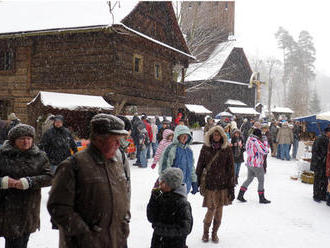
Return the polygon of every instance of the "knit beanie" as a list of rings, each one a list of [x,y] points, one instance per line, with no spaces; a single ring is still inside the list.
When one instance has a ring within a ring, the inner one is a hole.
[[[160,181],[162,182],[162,181],[166,183],[172,190],[177,189],[182,184],[183,176],[182,170],[178,168],[172,167],[163,171],[160,177]]]
[[[59,121],[57,120],[64,122],[64,117],[61,115],[55,115],[53,119],[55,120],[53,121]]]
[[[24,136],[28,136],[34,138],[35,136],[35,130],[32,126],[25,124],[18,124],[9,131],[8,135],[8,139],[11,144],[14,144],[16,139]]]

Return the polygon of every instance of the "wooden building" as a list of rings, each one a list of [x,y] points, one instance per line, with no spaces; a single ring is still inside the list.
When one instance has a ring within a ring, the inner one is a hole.
[[[174,71],[183,71],[194,58],[190,54],[175,17],[171,2],[139,2],[129,14],[119,22],[111,25],[105,24],[86,26],[51,28],[29,31],[29,29],[12,32],[0,32],[0,104],[1,118],[5,119],[10,112],[14,112],[24,122],[28,121],[27,104],[41,91],[48,91],[103,96],[105,100],[115,107],[115,112],[129,114],[130,109],[133,105],[137,111],[149,114],[170,115],[175,114],[178,108],[184,107],[185,99],[183,82],[174,82]]]
[[[249,87],[249,83],[252,71],[243,49],[237,45],[235,41],[229,41],[220,43],[206,61],[190,64],[185,76],[186,98],[186,104],[199,104],[204,106],[215,114],[225,111],[228,106],[225,102],[230,99],[234,99],[246,103],[247,106],[251,107],[255,107],[255,85],[251,88]]]

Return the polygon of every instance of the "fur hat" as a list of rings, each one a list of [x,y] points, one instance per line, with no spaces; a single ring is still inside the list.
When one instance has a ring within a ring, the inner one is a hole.
[[[59,121],[57,120],[64,122],[64,117],[61,115],[55,115],[53,118],[54,121]]]
[[[92,133],[101,135],[110,133],[122,135],[127,135],[128,133],[125,129],[125,125],[123,121],[119,118],[113,115],[109,114],[98,114],[94,116],[90,122],[91,130]]]
[[[16,139],[24,136],[28,136],[34,138],[35,136],[35,130],[32,126],[25,124],[18,124],[9,131],[8,135],[8,139],[11,144],[14,144]]]
[[[160,177],[160,182],[164,182],[173,190],[178,188],[182,184],[183,176],[182,170],[178,168],[172,167],[163,171]]]

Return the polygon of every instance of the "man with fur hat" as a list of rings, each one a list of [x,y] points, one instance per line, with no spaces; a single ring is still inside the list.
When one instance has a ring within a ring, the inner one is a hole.
[[[187,200],[186,195],[186,186],[182,183],[183,177],[182,169],[177,168],[169,168],[163,171],[159,179],[159,188],[153,189],[147,208],[147,215],[149,222],[151,222],[154,230],[150,248],[159,248],[163,247],[174,248],[184,248],[186,238],[192,229],[193,221],[190,204]]]
[[[53,220],[59,228],[60,236],[60,248],[93,248],[114,247],[123,248],[127,247],[127,239],[129,232],[129,224],[130,216],[128,194],[128,182],[124,171],[122,154],[119,150],[121,138],[129,133],[124,128],[124,122],[119,118],[109,114],[97,114],[92,119],[90,123],[90,139],[91,143],[87,149],[75,154],[61,163],[57,170],[50,193],[48,203],[48,210]]]
[[[50,186],[52,177],[50,171],[49,162],[45,153],[38,148],[34,143],[35,131],[33,127],[25,124],[18,124],[9,131],[8,138],[0,149],[0,237],[4,237],[6,241],[5,248],[26,248],[30,234],[40,228],[40,216],[41,188]]]
[[[53,118],[54,120],[53,127],[49,129],[43,134],[39,147],[46,152],[51,164],[52,173],[55,173],[56,169],[61,162],[71,155],[70,148],[75,153],[78,151],[77,146],[69,130],[63,126],[64,119],[62,115],[57,115]]]

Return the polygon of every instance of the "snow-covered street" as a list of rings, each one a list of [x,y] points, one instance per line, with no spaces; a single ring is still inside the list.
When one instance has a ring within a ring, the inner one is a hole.
[[[296,173],[296,166],[295,161],[284,161],[273,158],[268,158],[268,169],[265,181],[265,196],[273,202],[266,205],[259,204],[258,200],[256,179],[250,186],[245,195],[248,203],[241,203],[235,200],[232,205],[224,208],[223,218],[219,233],[220,240],[219,244],[207,243],[202,243],[201,239],[202,233],[202,222],[206,209],[202,208],[202,198],[199,194],[193,195],[189,194],[188,198],[192,206],[194,221],[193,231],[188,237],[187,242],[188,248],[213,247],[229,248],[233,247],[256,248],[260,247],[273,248],[281,247],[294,248],[316,247],[321,248],[329,247],[330,239],[329,223],[330,219],[330,208],[323,202],[318,204],[312,200],[312,185],[303,183],[299,180],[295,181],[289,178]],[[149,247],[153,229],[146,219],[146,206],[148,202],[150,191],[157,176],[157,171],[150,168],[144,169],[132,166],[131,170],[132,176],[132,199],[131,210],[132,214],[131,229],[129,240],[129,247],[134,248]],[[51,229],[46,205],[49,188],[44,188],[41,212],[41,230],[31,235],[28,248],[58,248],[58,232]],[[246,177],[246,168],[242,164],[239,181],[240,185]],[[201,145],[193,145],[194,156],[197,161]],[[0,239],[0,247],[4,247],[4,239]],[[235,191],[237,196],[238,186]]]

